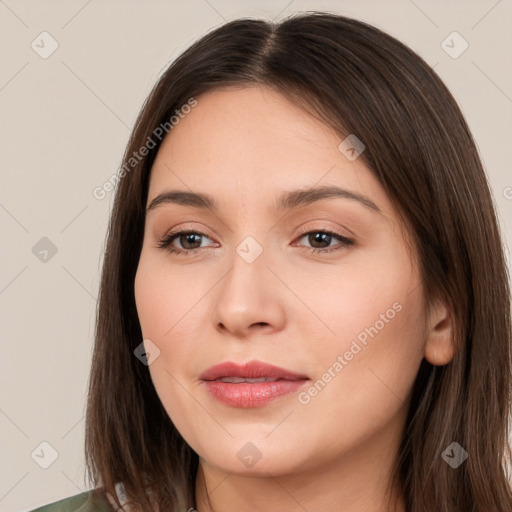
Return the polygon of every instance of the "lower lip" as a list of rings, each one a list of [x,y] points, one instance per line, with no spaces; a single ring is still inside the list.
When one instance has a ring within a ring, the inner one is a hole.
[[[251,408],[260,407],[279,397],[295,392],[303,386],[307,381],[303,379],[298,380],[280,380],[272,382],[240,383],[230,383],[219,381],[204,381],[207,389],[216,399],[230,406],[244,408]]]

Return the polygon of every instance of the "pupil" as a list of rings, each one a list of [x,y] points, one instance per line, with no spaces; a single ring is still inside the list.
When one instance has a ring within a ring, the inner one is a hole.
[[[186,245],[190,243],[192,245],[198,241],[193,239],[200,236],[192,233],[190,234],[182,235],[182,239],[184,238],[186,242],[184,243],[186,244],[181,244],[186,248],[192,248]],[[193,248],[195,248],[196,247],[192,247]]]
[[[327,233],[316,233],[312,235],[310,235],[310,242],[312,246],[315,246],[315,243],[323,243],[327,242],[328,246],[330,241],[331,236]],[[311,241],[313,238],[314,242]]]

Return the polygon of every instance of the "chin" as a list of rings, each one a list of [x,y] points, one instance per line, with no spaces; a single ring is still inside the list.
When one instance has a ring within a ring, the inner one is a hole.
[[[207,464],[228,473],[232,473],[242,476],[263,476],[268,477],[269,473],[273,476],[279,476],[289,474],[306,468],[312,460],[313,456],[309,457],[302,440],[288,437],[289,442],[285,445],[280,441],[262,438],[258,440],[251,440],[248,436],[241,439],[217,440],[210,438],[205,440],[203,445],[197,449],[193,448]]]

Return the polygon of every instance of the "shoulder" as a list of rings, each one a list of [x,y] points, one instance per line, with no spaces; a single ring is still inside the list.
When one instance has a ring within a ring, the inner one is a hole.
[[[111,512],[115,509],[110,504],[103,488],[97,488],[45,505],[31,511],[29,512]]]

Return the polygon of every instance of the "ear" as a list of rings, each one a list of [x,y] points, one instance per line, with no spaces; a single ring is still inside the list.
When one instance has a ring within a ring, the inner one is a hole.
[[[427,325],[427,333],[425,347],[425,359],[434,366],[442,366],[448,364],[453,358],[455,352],[453,316],[450,310],[445,303],[441,301],[437,301],[433,305],[431,309]]]

